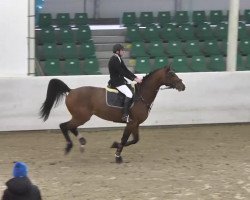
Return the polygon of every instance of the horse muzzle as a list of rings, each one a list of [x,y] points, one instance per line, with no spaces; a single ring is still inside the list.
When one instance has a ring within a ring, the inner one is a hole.
[[[183,91],[187,88],[186,87],[182,82],[180,83],[178,83],[175,88],[179,91]]]

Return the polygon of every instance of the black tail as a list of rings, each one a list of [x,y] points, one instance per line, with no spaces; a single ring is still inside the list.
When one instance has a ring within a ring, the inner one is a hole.
[[[70,92],[71,89],[62,81],[58,79],[51,79],[48,86],[46,99],[40,109],[40,113],[41,119],[42,117],[45,122],[48,119],[50,112],[55,102],[55,107],[59,102],[60,100],[66,92]]]

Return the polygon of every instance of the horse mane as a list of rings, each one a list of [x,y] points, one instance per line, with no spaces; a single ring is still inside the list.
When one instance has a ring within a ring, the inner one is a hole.
[[[145,74],[147,75],[143,77],[143,82],[148,79],[155,73],[160,70],[162,69],[160,68],[152,71],[148,74]]]

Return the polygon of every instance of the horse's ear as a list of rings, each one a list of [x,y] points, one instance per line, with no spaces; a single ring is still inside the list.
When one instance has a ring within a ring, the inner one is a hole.
[[[166,73],[168,73],[171,69],[170,65],[165,67]]]

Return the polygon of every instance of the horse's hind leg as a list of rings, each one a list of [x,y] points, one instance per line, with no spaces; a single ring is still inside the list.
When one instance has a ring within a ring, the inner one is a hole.
[[[66,123],[62,123],[59,125],[62,132],[67,142],[65,150],[65,154],[69,153],[71,149],[73,146],[73,144],[68,133],[68,123],[70,122],[64,122]]]
[[[83,124],[87,121],[89,120],[89,118],[85,120],[78,120],[74,118],[73,117],[70,121],[60,124],[60,127],[63,134],[67,142],[65,149],[65,154],[68,154],[72,148],[73,146],[73,144],[68,133],[69,130],[77,137],[81,145],[85,145],[86,144],[86,140],[82,137],[80,135],[77,130],[77,127]]]
[[[86,139],[79,133],[77,128],[70,129],[70,131],[77,137],[80,144],[80,149],[83,153],[84,150],[84,147],[86,143]]]

